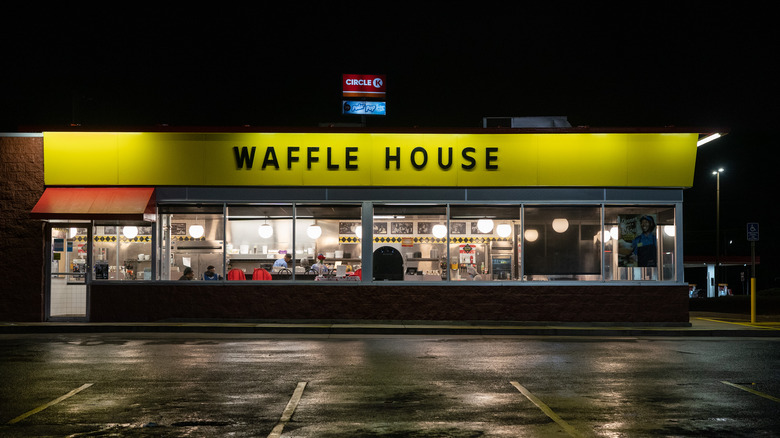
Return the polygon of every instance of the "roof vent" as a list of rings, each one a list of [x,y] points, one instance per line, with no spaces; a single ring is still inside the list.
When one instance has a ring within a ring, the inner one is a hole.
[[[540,116],[536,117],[483,117],[483,128],[570,128],[571,125],[568,121],[566,116]]]

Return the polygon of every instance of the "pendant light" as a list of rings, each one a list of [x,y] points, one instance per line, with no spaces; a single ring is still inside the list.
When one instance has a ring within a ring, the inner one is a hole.
[[[499,236],[503,238],[507,237],[511,234],[512,230],[512,228],[510,224],[500,224],[496,227],[496,231]]]
[[[534,229],[527,229],[524,234],[525,239],[530,242],[533,242],[537,240],[539,235],[538,231]]]
[[[492,219],[480,219],[477,223],[477,227],[480,232],[483,233],[488,233],[492,231],[494,226]]]
[[[436,224],[438,225],[434,225],[432,229],[432,233],[435,237],[440,239],[445,237],[447,232],[446,226],[441,224]]]
[[[138,234],[138,228],[135,226],[124,226],[122,230],[122,232],[125,238],[130,239],[131,239],[135,238]]]
[[[258,232],[259,236],[262,238],[268,238],[272,236],[273,234],[273,229],[271,225],[270,225],[266,222],[259,227]]]
[[[562,233],[568,230],[569,224],[568,220],[564,218],[557,218],[553,220],[552,225],[553,230],[557,232],[558,233]]]
[[[190,236],[197,239],[198,238],[202,237],[204,234],[204,227],[201,225],[191,225],[188,230]]]
[[[307,229],[307,233],[308,237],[312,239],[316,239],[320,237],[322,234],[322,228],[318,225],[311,224]]]

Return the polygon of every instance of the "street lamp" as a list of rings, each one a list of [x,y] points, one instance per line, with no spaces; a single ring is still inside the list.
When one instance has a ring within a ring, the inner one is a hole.
[[[717,292],[718,272],[719,261],[720,239],[720,174],[726,169],[722,168],[719,168],[711,173],[716,176],[716,241],[715,270],[716,290]]]

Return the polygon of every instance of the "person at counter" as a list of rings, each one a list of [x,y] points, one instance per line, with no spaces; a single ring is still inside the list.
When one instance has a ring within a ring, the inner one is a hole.
[[[193,280],[195,275],[194,272],[191,267],[186,267],[183,272],[183,275],[178,279],[181,280]]]
[[[316,264],[312,265],[310,269],[318,275],[326,275],[329,271],[327,267],[324,263],[325,259],[325,257],[322,253],[317,256],[318,261]]]
[[[468,265],[467,268],[468,278],[473,281],[481,281],[482,277],[478,272],[475,266],[473,265]]]
[[[217,281],[221,279],[221,278],[215,271],[215,266],[211,265],[209,265],[203,275],[203,280],[213,280]]]
[[[292,259],[291,255],[289,254],[285,254],[283,259],[278,259],[274,262],[273,267],[274,268],[282,269],[283,268],[289,268],[289,264],[291,263]]]

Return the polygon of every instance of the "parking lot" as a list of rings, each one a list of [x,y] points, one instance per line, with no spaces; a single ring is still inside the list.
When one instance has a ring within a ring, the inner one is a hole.
[[[780,427],[776,414],[780,405],[780,352],[777,338],[599,337],[516,336],[338,335],[119,333],[85,334],[0,334],[0,437],[88,436],[387,437],[510,437],[775,436]]]

